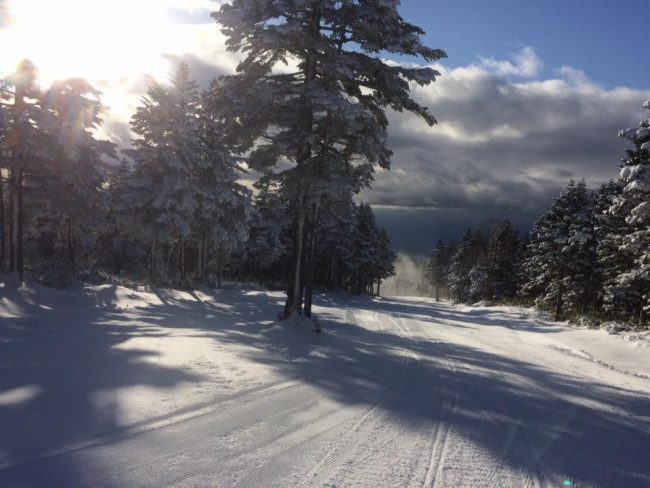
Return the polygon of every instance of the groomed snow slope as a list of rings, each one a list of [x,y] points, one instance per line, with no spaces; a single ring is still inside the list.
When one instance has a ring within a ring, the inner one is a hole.
[[[458,307],[418,299],[354,299],[342,296],[318,297],[316,310],[325,332],[318,337],[301,321],[273,325],[271,318],[281,309],[282,294],[246,289],[185,292],[160,290],[138,291],[105,285],[76,291],[0,288],[0,486],[5,487],[166,487],[170,486],[313,487],[553,487],[567,485],[586,487],[650,487],[650,348],[646,341],[627,341],[600,331],[580,330],[546,323],[522,309]]]

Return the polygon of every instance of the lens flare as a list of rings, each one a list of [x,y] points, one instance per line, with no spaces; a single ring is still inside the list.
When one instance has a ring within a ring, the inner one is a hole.
[[[173,23],[169,13],[170,3],[163,0],[111,0],[60,0],[54,1],[32,0],[9,0],[4,2],[5,16],[11,19],[0,31],[0,44],[4,47],[0,53],[0,70],[4,73],[11,71],[20,59],[29,58],[39,69],[42,83],[46,84],[56,79],[72,77],[82,77],[92,80],[115,80],[127,73],[146,73],[156,77],[164,76],[168,69],[168,64],[161,54],[174,47]]]

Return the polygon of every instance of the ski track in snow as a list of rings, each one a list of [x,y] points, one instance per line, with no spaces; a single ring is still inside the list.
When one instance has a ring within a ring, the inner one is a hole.
[[[650,351],[611,337],[576,347],[589,333],[558,327],[506,308],[455,307],[425,299],[361,299],[342,296],[320,297],[315,308],[325,332],[319,337],[300,325],[266,325],[282,298],[281,294],[240,290],[148,293],[98,287],[78,295],[38,289],[1,299],[0,313],[0,445],[0,486],[5,487],[281,487],[557,487],[568,481],[580,487],[650,487],[650,466],[646,455],[650,446]],[[630,362],[639,365],[639,373],[629,373]]]

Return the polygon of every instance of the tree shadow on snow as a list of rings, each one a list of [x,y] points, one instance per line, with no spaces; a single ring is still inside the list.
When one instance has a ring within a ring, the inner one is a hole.
[[[39,459],[119,436],[128,420],[115,399],[137,394],[132,388],[144,386],[165,390],[181,383],[201,381],[200,377],[179,369],[162,366],[156,363],[156,351],[125,345],[130,340],[143,337],[160,338],[166,335],[164,330],[129,318],[115,308],[115,287],[108,286],[91,293],[73,291],[41,289],[33,297],[29,290],[20,293],[14,290],[5,292],[11,295],[0,306],[11,305],[10,314],[19,316],[0,319],[0,486],[79,486],[84,467],[64,458],[58,463],[33,464]],[[110,394],[119,389],[122,396]],[[143,416],[153,413],[142,411]]]
[[[219,344],[246,345],[247,359],[271,367],[285,377],[306,382],[342,404],[372,407],[414,431],[427,432],[443,420],[466,444],[480,447],[497,463],[519,471],[536,472],[557,482],[570,477],[578,485],[635,487],[650,486],[650,465],[647,454],[650,447],[650,399],[640,393],[553,372],[533,363],[463,345],[427,338],[439,323],[455,327],[494,326],[547,332],[542,325],[487,310],[471,311],[395,299],[373,300],[347,297],[316,297],[317,313],[325,331],[321,336],[295,326],[273,323],[270,312],[280,311],[282,303],[275,294],[236,290],[190,292],[191,299],[179,298],[178,293],[156,290],[160,303],[129,311],[126,325],[124,311],[98,308],[87,318],[88,330],[70,329],[77,337],[56,336],[54,322],[50,323],[35,351],[25,335],[36,333],[24,324],[16,330],[7,327],[0,343],[0,365],[16,365],[16,375],[4,368],[0,371],[0,392],[33,385],[39,388],[39,394],[23,403],[0,405],[0,454],[7,459],[22,457],[26,448],[55,438],[54,446],[90,438],[89,432],[109,432],[117,426],[111,407],[98,403],[97,394],[103,390],[144,383],[164,388],[185,381],[200,381],[179,369],[165,369],[143,361],[151,351],[115,349],[120,343],[141,335],[199,334]],[[390,317],[415,317],[425,328],[412,337],[398,330]],[[59,473],[45,473],[75,485],[75,470],[83,470],[83,466],[67,466],[62,461]],[[381,331],[356,325],[357,314],[379,314]],[[51,320],[62,320],[66,312],[53,310]],[[30,345],[30,351],[21,347],[21,340]],[[340,309],[350,310],[344,321]],[[64,371],[66,377],[52,377]],[[112,303],[109,295],[102,303]],[[0,485],[5,478],[0,470]]]

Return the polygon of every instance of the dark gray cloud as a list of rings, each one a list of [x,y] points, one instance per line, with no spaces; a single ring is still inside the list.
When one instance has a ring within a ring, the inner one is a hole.
[[[526,231],[570,179],[585,179],[592,187],[614,177],[626,143],[617,138],[618,129],[636,125],[643,115],[642,102],[650,96],[650,92],[621,88],[608,90],[590,83],[583,74],[569,68],[558,70],[558,79],[539,81],[523,81],[502,76],[504,67],[495,63],[494,70],[484,64],[451,70],[438,67],[443,76],[433,86],[413,89],[414,98],[430,108],[440,124],[431,128],[410,114],[390,113],[389,144],[395,153],[391,171],[378,172],[372,190],[363,193],[360,198],[374,205],[399,248],[411,252],[423,252],[438,238],[455,238],[467,228],[490,219],[508,217]]]
[[[581,72],[568,67],[559,68],[555,79],[535,80],[541,62],[530,48],[526,48],[511,61],[481,60],[478,64],[451,70],[436,65],[443,76],[429,87],[413,87],[413,96],[437,117],[439,124],[431,128],[411,114],[390,113],[389,144],[395,152],[391,171],[379,171],[372,189],[361,194],[359,198],[374,205],[399,248],[424,253],[437,238],[456,238],[468,227],[494,218],[509,218],[526,231],[570,179],[585,179],[592,187],[615,176],[626,144],[615,136],[619,129],[636,125],[643,116],[642,102],[650,97],[650,92],[625,88],[606,89],[594,84]],[[213,25],[192,26],[203,50],[165,54],[171,67],[180,60],[188,62],[193,76],[204,87],[217,75],[234,72],[238,56],[226,52]],[[121,111],[122,117],[107,121],[106,132],[119,141],[128,141],[128,117],[123,114],[133,110],[152,79],[142,76],[125,80],[118,89],[130,103]]]

